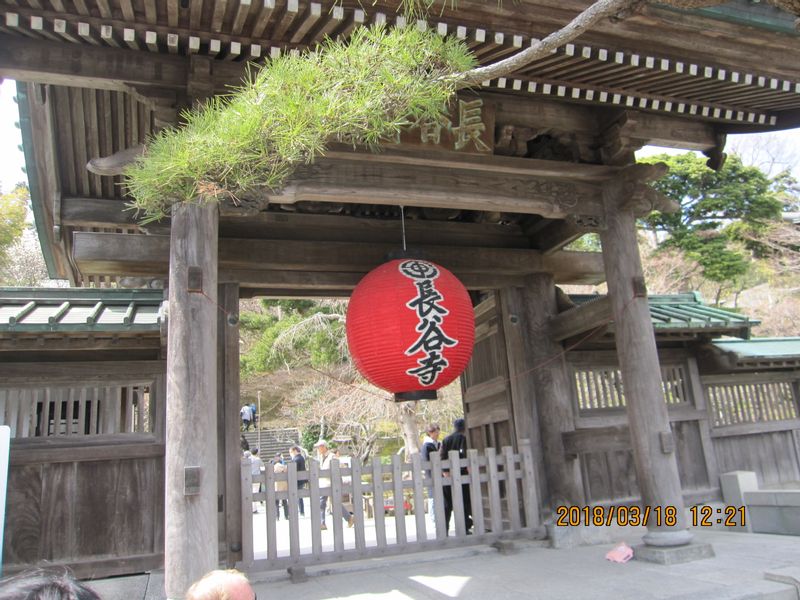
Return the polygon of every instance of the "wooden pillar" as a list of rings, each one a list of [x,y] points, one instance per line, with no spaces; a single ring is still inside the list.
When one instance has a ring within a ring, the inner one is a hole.
[[[169,300],[167,370],[165,553],[165,585],[167,598],[183,598],[191,583],[218,565],[217,482],[217,271],[218,209],[215,203],[179,203],[173,207],[170,246]]]
[[[567,456],[563,442],[562,433],[574,430],[574,417],[572,407],[572,389],[562,345],[555,342],[549,336],[548,326],[550,319],[557,314],[556,291],[552,274],[540,274],[527,277],[525,287],[522,291],[530,374],[533,379],[539,420],[541,442],[551,508],[561,505],[580,505],[584,503],[584,497],[577,459]]]
[[[234,283],[219,284],[219,304],[222,309],[217,311],[218,321],[218,442],[219,446],[218,459],[219,494],[221,499],[220,540],[224,545],[227,566],[231,569],[242,556],[241,469],[240,421],[239,332],[239,285]]]
[[[636,473],[643,506],[650,507],[650,518],[647,525],[648,533],[643,537],[646,544],[657,546],[675,546],[689,543],[692,538],[686,520],[677,463],[667,409],[661,384],[660,369],[638,248],[634,214],[628,210],[617,208],[630,199],[624,197],[624,183],[620,181],[607,184],[605,194],[607,227],[601,233],[604,264],[615,324],[617,354],[622,375]],[[667,511],[672,515],[673,511],[678,522],[673,526],[667,526],[665,522]]]

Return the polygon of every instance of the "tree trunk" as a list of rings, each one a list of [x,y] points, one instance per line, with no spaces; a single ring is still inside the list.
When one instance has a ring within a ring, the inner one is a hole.
[[[416,417],[417,407],[417,401],[401,403],[398,407],[401,427],[405,448],[405,454],[406,460],[410,460],[409,457],[413,454],[419,453],[419,430]]]

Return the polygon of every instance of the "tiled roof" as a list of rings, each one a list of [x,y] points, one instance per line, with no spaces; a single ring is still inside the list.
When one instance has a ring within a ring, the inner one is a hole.
[[[734,335],[738,337],[748,338],[751,327],[761,322],[730,310],[720,309],[706,305],[699,293],[688,293],[686,294],[654,295],[648,297],[652,323],[657,334],[668,334],[672,332],[681,332],[712,333],[716,335]],[[578,305],[601,297],[597,295],[570,295],[570,299]]]
[[[94,288],[0,288],[0,333],[73,332],[113,332],[158,331],[160,326],[159,308],[163,297],[163,290],[98,289]]]

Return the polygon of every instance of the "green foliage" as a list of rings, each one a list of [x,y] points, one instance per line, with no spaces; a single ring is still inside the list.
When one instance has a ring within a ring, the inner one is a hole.
[[[594,252],[602,252],[602,250],[599,235],[595,233],[590,233],[582,236],[564,247],[564,250],[571,251]]]
[[[672,246],[683,250],[689,258],[700,264],[705,278],[721,283],[735,281],[746,273],[750,265],[750,256],[743,245],[735,243],[733,224],[740,223],[750,228],[759,228],[780,217],[782,205],[775,182],[757,168],[744,166],[738,156],[730,156],[721,170],[716,172],[706,167],[705,160],[692,153],[677,156],[661,155],[646,158],[641,162],[666,162],[670,168],[668,175],[653,184],[656,189],[680,204],[681,211],[670,214],[654,212],[644,220],[653,231],[669,234],[662,246]]]
[[[252,74],[248,82],[227,98],[214,98],[199,110],[184,113],[185,125],[180,129],[163,129],[148,142],[147,154],[128,170],[125,178],[134,200],[132,208],[145,214],[145,220],[156,220],[166,215],[173,203],[211,196],[236,202],[240,196],[267,193],[281,188],[297,166],[311,162],[324,151],[327,141],[338,139],[374,147],[382,140],[393,137],[409,123],[438,119],[455,93],[457,82],[453,76],[474,66],[474,59],[461,41],[409,27],[390,30],[377,26],[357,29],[348,42],[327,40],[314,50],[299,56],[283,55]]]
[[[303,303],[303,313],[297,307],[282,311],[282,318],[246,312],[242,314],[243,327],[252,331],[261,331],[260,336],[249,352],[243,355],[241,361],[241,370],[244,375],[266,371],[273,371],[285,366],[291,367],[309,364],[316,368],[322,368],[334,364],[340,364],[347,358],[342,344],[345,337],[343,316],[336,312],[337,307],[312,303],[308,308]]]
[[[290,300],[262,299],[261,302],[262,306],[267,309],[276,308],[288,313],[292,313],[305,314],[318,305],[314,300]]]
[[[13,191],[7,194],[0,194],[0,268],[6,264],[10,247],[20,239],[25,228],[25,222],[29,193],[27,187],[18,184]]]
[[[310,453],[313,451],[313,446],[320,438],[321,428],[319,424],[310,424],[302,429],[300,439],[300,445]]]

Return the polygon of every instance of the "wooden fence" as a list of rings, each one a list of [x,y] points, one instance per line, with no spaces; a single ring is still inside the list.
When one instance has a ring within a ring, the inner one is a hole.
[[[695,358],[689,353],[668,350],[660,353],[662,387],[672,430],[678,467],[685,500],[690,503],[720,499],[719,474],[735,470],[751,470],[757,473],[761,485],[769,487],[797,486],[800,479],[800,374],[792,372],[735,373],[701,377]],[[587,501],[596,504],[636,503],[639,497],[620,373],[613,353],[572,352],[568,357],[573,376],[573,411],[575,430],[563,433],[565,450],[578,458]]]
[[[408,464],[393,456],[390,464],[384,464],[376,457],[368,467],[353,462],[352,468],[342,467],[337,460],[332,460],[330,469],[320,470],[318,461],[309,460],[309,470],[298,472],[291,462],[287,473],[274,474],[270,464],[260,476],[252,477],[250,463],[244,458],[242,465],[243,568],[250,571],[283,569],[465,545],[490,543],[502,538],[530,536],[539,524],[538,501],[535,490],[531,449],[525,445],[518,454],[506,446],[499,453],[492,447],[481,453],[469,449],[467,458],[461,460],[455,451],[443,462],[438,455],[425,463],[417,453]],[[446,487],[452,489],[454,534],[449,535],[445,528],[444,497]],[[326,531],[321,529],[320,499],[327,495],[333,512]],[[467,532],[461,492],[469,494],[472,506],[473,531]],[[278,504],[288,500],[289,520],[278,521]],[[352,510],[355,525],[351,530],[342,516],[343,506]],[[426,491],[432,500],[433,518],[425,512]],[[299,501],[306,498],[305,519],[299,516]],[[265,504],[265,522],[252,510]],[[285,481],[289,491],[275,491],[284,487]]]

